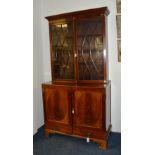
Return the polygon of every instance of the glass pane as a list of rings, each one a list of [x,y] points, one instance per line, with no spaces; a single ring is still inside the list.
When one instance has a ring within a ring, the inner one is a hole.
[[[77,22],[77,41],[78,59],[78,70],[79,80],[102,80],[105,78],[103,77],[104,73],[103,48],[103,24],[102,19],[92,19],[88,20],[82,20]]]
[[[72,23],[67,23],[63,24],[58,24],[52,25],[51,29],[50,29],[52,32],[52,51],[53,57],[52,57],[54,65],[54,78],[57,79],[74,79],[74,62],[73,47],[72,43],[73,37]]]

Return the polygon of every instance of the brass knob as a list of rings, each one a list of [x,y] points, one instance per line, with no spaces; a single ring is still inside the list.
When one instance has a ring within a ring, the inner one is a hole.
[[[77,56],[76,52],[74,55],[75,59]]]
[[[72,114],[74,114],[74,109],[72,109]]]

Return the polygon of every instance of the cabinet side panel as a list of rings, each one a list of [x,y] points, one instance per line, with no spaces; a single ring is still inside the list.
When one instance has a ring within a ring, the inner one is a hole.
[[[106,63],[106,80],[109,80],[109,57],[108,44],[108,18],[109,17],[105,16],[105,50],[106,54],[105,52],[106,56],[106,61],[105,59]]]
[[[109,84],[106,89],[106,130],[108,130],[109,126],[111,123],[111,85]]]

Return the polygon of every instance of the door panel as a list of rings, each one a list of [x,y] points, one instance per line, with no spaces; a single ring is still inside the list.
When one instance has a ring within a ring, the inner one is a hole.
[[[101,91],[88,90],[84,90],[80,89],[81,90],[75,90],[74,95],[74,107],[75,111],[74,120],[74,126],[77,127],[83,127],[97,129],[102,129],[103,126],[102,119],[103,103],[102,105],[103,99],[103,92]]]
[[[73,80],[74,78],[74,62],[73,37],[73,23],[71,22],[61,22],[59,23],[54,23],[50,25],[50,33],[51,41],[52,47],[51,45],[52,54],[53,72],[53,78],[56,80]]]
[[[103,80],[104,78],[104,55],[103,51],[104,47],[104,34],[103,27],[104,29],[103,17],[95,17],[97,18],[92,18],[82,19],[84,20],[79,19],[77,22],[77,32],[76,39],[77,37],[77,42],[78,60],[78,80]]]
[[[45,89],[44,93],[44,97],[46,116],[46,128],[49,128],[54,130],[61,131],[69,133],[71,133],[72,129],[71,109],[70,98],[70,89],[62,87],[49,87]]]

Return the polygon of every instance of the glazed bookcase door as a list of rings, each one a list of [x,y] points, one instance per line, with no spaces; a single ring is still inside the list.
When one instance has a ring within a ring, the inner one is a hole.
[[[77,44],[78,59],[77,57],[78,69],[78,80],[104,80],[104,52],[103,54],[104,48],[104,39],[103,18],[101,17],[96,17],[98,18],[79,19],[77,22],[77,30],[76,34]]]
[[[63,23],[62,22],[58,23],[55,23],[50,25],[50,29],[51,49],[51,58],[53,71],[52,74],[53,80],[73,80],[74,78],[74,62],[73,37],[73,22],[67,22]]]

